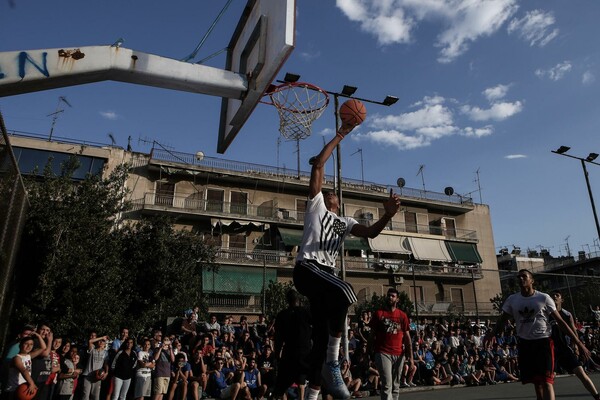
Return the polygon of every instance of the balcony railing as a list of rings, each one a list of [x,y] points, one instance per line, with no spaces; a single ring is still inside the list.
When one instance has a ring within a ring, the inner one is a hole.
[[[262,175],[267,178],[273,178],[297,181],[308,181],[310,177],[310,172],[257,164],[207,157],[197,158],[195,154],[185,153],[158,148],[153,148],[151,155],[152,160],[180,163],[206,168],[213,171],[231,172]],[[449,196],[443,193],[403,187],[403,188],[372,182],[343,177],[341,185],[347,188],[376,192],[388,193],[391,188],[402,197],[464,205],[473,205],[472,197],[455,194]],[[332,175],[325,175],[326,184],[332,185],[336,181]]]
[[[199,199],[191,197],[169,195],[152,192],[146,192],[144,198],[132,200],[133,210],[160,208],[167,211],[171,211],[179,213],[184,212],[215,217],[240,218],[252,219],[264,222],[279,222],[299,225],[303,224],[305,212],[266,205],[256,205],[241,203],[235,203],[211,200]],[[416,233],[443,236],[448,239],[457,239],[469,241],[477,241],[476,231],[456,228],[452,229],[445,229],[439,226],[423,225],[411,225],[396,221],[390,221],[385,229],[397,232]],[[358,222],[368,225],[374,222],[372,220],[358,219]]]
[[[392,273],[407,279],[412,279],[413,271],[415,276],[446,276],[455,278],[478,279],[482,277],[481,267],[477,265],[462,265],[456,264],[438,265],[425,265],[412,263],[401,260],[367,258],[346,256],[343,261],[347,271],[354,272]],[[248,251],[244,249],[230,248],[223,248],[216,251],[216,263],[228,264],[293,268],[295,261],[295,256],[285,251],[263,250]],[[341,268],[339,259],[336,267]]]

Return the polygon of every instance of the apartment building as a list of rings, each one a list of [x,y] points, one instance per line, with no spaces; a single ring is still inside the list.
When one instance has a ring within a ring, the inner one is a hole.
[[[309,172],[300,171],[173,151],[156,144],[149,153],[130,152],[120,148],[65,140],[49,141],[12,133],[11,141],[22,172],[27,173],[49,156],[62,157],[77,153],[86,160],[83,172],[106,171],[121,163],[128,163],[131,167],[127,184],[134,207],[125,217],[132,219],[159,214],[175,216],[179,227],[201,233],[208,242],[218,247],[219,272],[204,271],[202,293],[209,301],[211,312],[254,314],[263,311],[263,291],[270,281],[286,282],[291,280],[294,261],[301,240]],[[351,237],[346,240],[343,255],[338,261],[338,267],[355,289],[360,301],[369,300],[373,293],[383,295],[390,286],[406,292],[415,305],[414,315],[428,318],[455,315],[485,318],[494,314],[489,299],[501,292],[489,208],[460,196],[363,181],[342,177],[344,214],[367,224],[377,220],[383,212],[382,203],[393,189],[401,197],[401,209],[378,238],[367,240]],[[325,176],[324,188],[333,188],[334,177]]]

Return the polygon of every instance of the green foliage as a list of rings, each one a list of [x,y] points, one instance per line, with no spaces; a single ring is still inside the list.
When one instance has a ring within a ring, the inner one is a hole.
[[[490,299],[491,304],[492,302],[492,308],[499,314],[503,313],[502,312],[502,306],[507,298],[508,294],[499,293],[494,296],[494,297]]]
[[[594,317],[589,308],[590,306],[595,307],[596,305],[600,305],[600,293],[598,290],[598,279],[586,279],[577,283],[582,285],[571,289],[571,291],[564,289],[561,292],[564,299],[563,306],[566,309],[570,311],[581,321],[585,321],[591,324],[594,322]]]
[[[287,308],[286,293],[288,290],[293,288],[293,282],[282,283],[275,281],[269,281],[268,285],[265,292],[265,298],[266,308],[265,315],[268,320],[272,321],[276,316],[279,312]]]
[[[382,308],[386,308],[387,299],[387,295],[380,296],[375,293],[374,292],[371,299],[361,303],[358,303],[355,307],[355,315],[359,318],[363,311],[370,311],[372,312]],[[413,304],[406,292],[400,290],[399,295],[399,299],[397,307],[406,313],[410,318],[414,308]]]
[[[80,335],[87,329],[97,329],[102,335],[117,332],[120,325],[126,325],[137,331],[151,326],[196,304],[202,306],[200,299],[202,268],[211,268],[214,260],[214,250],[202,242],[201,237],[191,232],[173,230],[172,221],[162,218],[143,220],[131,225],[124,225],[120,217],[129,207],[126,198],[127,165],[119,166],[105,178],[90,176],[79,182],[74,182],[71,177],[78,164],[76,157],[72,157],[63,167],[60,175],[54,175],[48,164],[41,179],[30,178],[26,181],[30,204],[18,261],[16,312],[15,323],[46,320],[58,333]]]

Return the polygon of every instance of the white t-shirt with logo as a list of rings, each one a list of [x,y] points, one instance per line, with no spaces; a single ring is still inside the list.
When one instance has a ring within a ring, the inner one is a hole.
[[[517,327],[516,332],[518,337],[528,340],[547,338],[551,336],[552,330],[550,315],[556,308],[555,303],[549,295],[543,292],[535,291],[533,295],[526,297],[520,293],[516,293],[508,297],[502,308],[503,311],[509,314],[515,319]]]
[[[302,245],[297,257],[296,261],[309,260],[313,260],[328,267],[335,268],[335,261],[344,239],[350,232],[353,226],[358,223],[355,219],[348,217],[340,217],[332,212],[328,211],[325,205],[323,195],[320,191],[313,199],[308,199],[304,219],[304,229],[302,241]]]

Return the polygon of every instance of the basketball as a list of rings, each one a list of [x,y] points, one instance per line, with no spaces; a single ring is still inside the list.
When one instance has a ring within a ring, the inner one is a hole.
[[[38,390],[34,390],[31,394],[28,393],[29,387],[30,386],[26,383],[22,383],[24,384],[19,385],[16,390],[16,398],[19,400],[32,400],[36,394]]]
[[[366,108],[363,103],[358,100],[354,99],[350,99],[343,103],[340,108],[339,113],[341,121],[343,126],[356,126],[361,124],[365,120],[367,112],[366,113]]]

